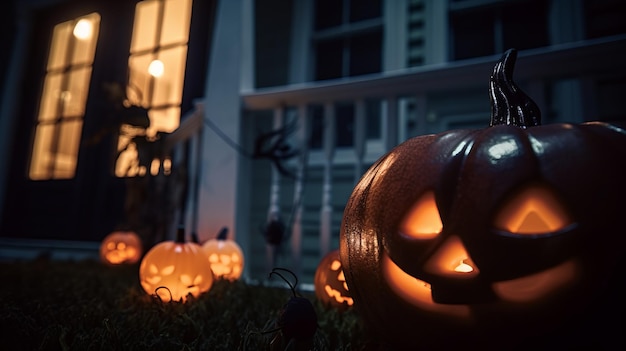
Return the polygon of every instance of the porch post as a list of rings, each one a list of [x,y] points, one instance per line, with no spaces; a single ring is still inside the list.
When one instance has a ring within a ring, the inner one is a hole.
[[[243,17],[252,7],[250,0],[243,1],[218,1],[208,69],[205,94],[205,123],[209,120],[223,132],[231,140],[238,142],[240,135],[241,114],[240,95],[243,58],[245,49],[242,44],[247,33],[243,33]],[[211,128],[202,128],[202,147],[198,204],[198,235],[201,242],[214,237],[222,227],[227,226],[233,238],[246,237],[245,233],[239,233],[236,219],[238,174],[239,170],[238,163],[241,155]]]

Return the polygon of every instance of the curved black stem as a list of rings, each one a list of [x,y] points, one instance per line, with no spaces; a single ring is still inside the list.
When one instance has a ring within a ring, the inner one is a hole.
[[[216,238],[218,240],[227,240],[228,236],[228,231],[229,231],[228,227],[224,226],[217,235]]]
[[[517,49],[508,49],[494,67],[493,72],[490,78],[489,91],[491,103],[491,117],[490,126],[499,125],[512,125],[524,128],[541,125],[541,114],[537,104],[518,87],[514,82],[512,77],[517,55]]]
[[[281,278],[288,284],[292,292],[293,296],[296,296],[296,290],[295,290],[298,283],[298,279],[296,275],[291,271],[287,269],[283,268],[273,268],[269,275],[269,277],[271,277],[273,273],[277,275]],[[286,279],[283,275],[277,272],[277,270],[280,270],[285,271],[291,274],[294,278],[294,284],[292,285],[290,281]]]

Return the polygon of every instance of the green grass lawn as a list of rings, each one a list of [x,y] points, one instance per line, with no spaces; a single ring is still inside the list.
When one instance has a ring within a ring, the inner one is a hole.
[[[166,303],[145,293],[139,285],[138,265],[111,267],[92,261],[70,262],[37,260],[25,262],[0,263],[0,301],[2,308],[0,312],[0,343],[12,350],[269,350],[271,342],[278,332],[271,332],[282,307],[293,294],[289,289],[249,285],[242,282],[216,281],[210,291],[184,303]],[[357,313],[353,310],[341,312],[323,307],[310,292],[301,294],[312,302],[318,317],[318,328],[312,341],[315,350],[374,350],[378,348],[365,331]]]

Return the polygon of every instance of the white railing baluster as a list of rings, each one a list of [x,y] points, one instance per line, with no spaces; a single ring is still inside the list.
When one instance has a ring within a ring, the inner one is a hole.
[[[354,149],[356,157],[354,168],[355,174],[354,173],[355,185],[361,177],[363,170],[363,160],[365,152],[366,138],[366,107],[364,99],[357,99],[355,102],[354,134]]]
[[[329,251],[332,226],[332,213],[333,209],[332,204],[332,171],[335,148],[336,131],[335,120],[335,108],[333,103],[327,102],[324,106],[324,129],[323,144],[325,160],[324,158],[324,165],[321,211],[320,216],[320,253],[322,257]]]
[[[270,197],[269,201],[268,218],[273,213],[280,213],[280,205],[279,201],[280,197],[280,173],[276,167],[272,167],[271,174],[271,178]],[[281,128],[283,125],[284,108],[282,106],[274,109],[273,128],[276,129]]]
[[[298,128],[296,134],[297,143],[300,151],[297,166],[297,178],[294,185],[293,215],[291,233],[291,245],[293,269],[297,276],[301,275],[301,250],[303,231],[302,225],[303,209],[303,190],[306,177],[305,173],[308,161],[308,148],[309,124],[308,109],[306,105],[300,105],[297,110]]]

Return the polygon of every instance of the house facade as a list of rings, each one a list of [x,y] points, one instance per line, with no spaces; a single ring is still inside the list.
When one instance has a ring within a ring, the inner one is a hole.
[[[176,227],[182,225],[202,241],[212,238],[226,225],[246,256],[245,277],[252,280],[264,280],[272,266],[290,268],[305,282],[311,282],[318,262],[327,252],[337,248],[343,208],[361,174],[384,153],[408,138],[459,128],[487,128],[490,114],[488,79],[494,64],[509,47],[519,51],[514,80],[541,107],[543,124],[626,119],[620,99],[626,89],[626,43],[625,6],[622,1],[562,0],[479,1],[459,0],[256,0],[224,1],[192,0],[98,1],[37,1],[15,2],[6,46],[12,49],[3,54],[0,167],[0,236],[5,247],[42,247],[53,242],[60,247],[89,243],[94,247],[108,233],[121,225],[140,227],[154,241],[173,237]],[[267,244],[267,225],[277,214],[285,228],[280,245]],[[93,25],[90,40],[81,39],[75,30],[82,19]]]

